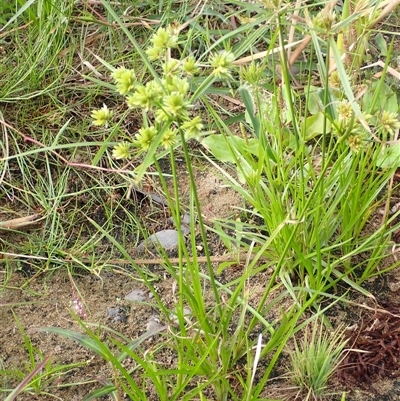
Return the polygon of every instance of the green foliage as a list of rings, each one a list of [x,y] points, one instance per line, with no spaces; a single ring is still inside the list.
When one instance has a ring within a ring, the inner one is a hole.
[[[73,52],[66,52],[63,59],[59,58],[60,52],[68,46],[68,25],[73,9],[73,2],[31,1],[21,2],[21,6],[3,27],[3,31],[6,27],[10,30],[9,41],[5,45],[3,59],[0,65],[0,102],[11,102],[23,99],[29,99],[47,93],[58,86]],[[21,18],[27,27],[22,34],[19,29],[10,29],[13,25],[21,22]],[[12,69],[13,73],[9,74]]]
[[[328,379],[340,358],[344,343],[328,335],[315,321],[304,342],[297,341],[305,312],[315,311],[326,297],[337,298],[335,291],[340,281],[368,296],[361,283],[396,266],[379,269],[387,255],[391,234],[399,229],[398,214],[388,217],[371,233],[367,226],[383,203],[390,203],[390,180],[399,163],[398,128],[398,92],[386,77],[393,50],[380,34],[375,39],[381,55],[387,58],[382,76],[361,89],[357,81],[374,24],[385,12],[379,2],[345,2],[334,9],[280,1],[247,2],[233,1],[234,6],[215,1],[198,4],[168,1],[111,3],[103,0],[94,8],[77,7],[75,2],[17,1],[17,9],[1,5],[13,51],[7,53],[0,69],[0,101],[17,103],[25,112],[17,116],[31,147],[22,146],[16,130],[4,131],[2,167],[15,163],[22,175],[10,179],[2,172],[1,183],[7,193],[17,193],[18,205],[43,211],[43,229],[25,234],[20,245],[1,237],[1,244],[29,261],[46,271],[77,266],[99,275],[114,254],[122,255],[152,294],[163,325],[133,340],[115,334],[102,336],[101,329],[76,319],[84,333],[60,328],[43,329],[74,341],[102,358],[109,367],[109,376],[86,400],[108,395],[115,400],[127,393],[132,399],[146,400],[149,387],[162,400],[213,399],[217,401],[265,401],[265,389],[280,355],[292,338],[296,346],[291,360],[294,383],[308,400],[325,394]],[[137,266],[128,245],[139,236],[141,222],[122,200],[108,203],[115,190],[125,189],[126,181],[139,183],[151,167],[156,171],[180,236],[178,256],[174,263],[164,254],[163,273],[175,279],[174,306],[166,308],[152,284],[158,273]],[[226,185],[241,194],[245,207],[209,228],[203,220],[189,140],[200,143],[205,154],[202,162],[218,170]],[[24,390],[42,394],[65,367],[57,367],[35,346],[20,326],[27,355],[27,365],[14,373],[22,383],[14,391],[7,389],[10,400]],[[184,160],[189,182],[190,239],[186,242],[180,230],[182,209],[177,158]],[[294,43],[301,44],[303,35],[310,35],[309,60],[297,76],[289,62]],[[218,233],[233,256],[216,266],[209,247],[208,230]],[[262,296],[253,297],[252,279],[269,270]],[[169,157],[172,180],[166,180],[158,160]],[[163,366],[159,356],[165,351],[174,354],[174,366]],[[240,262],[241,274],[231,278],[224,269]],[[69,163],[83,149],[88,163]],[[113,253],[99,256],[100,243],[106,241]],[[99,44],[94,51],[87,40],[95,31]],[[243,109],[225,107],[233,96]],[[41,107],[58,109],[41,118]],[[26,100],[40,96],[40,100],[30,109]],[[128,124],[139,119],[139,128],[132,132]],[[148,347],[146,341],[158,335],[155,347]],[[137,363],[133,369],[125,368],[128,358]],[[85,204],[72,204],[85,193]],[[100,207],[102,220],[91,212]],[[82,221],[90,227],[84,234],[81,230]],[[303,325],[314,322],[313,315]]]
[[[345,0],[340,8],[339,20],[334,28],[337,32],[337,37],[336,41],[338,49],[342,55],[346,55],[346,65],[354,71],[356,75],[362,65],[368,58],[368,51],[370,38],[373,33],[373,29],[379,22],[393,11],[398,6],[398,2],[395,1],[388,4],[375,0],[369,1],[359,0],[353,1],[349,0]],[[389,55],[384,47],[381,39],[378,35],[377,38],[381,52],[385,53],[384,58]]]
[[[160,329],[147,332],[140,337],[125,346],[115,339],[113,343],[122,350],[115,356],[107,344],[101,341],[98,335],[86,327],[81,321],[77,320],[85,330],[88,335],[84,335],[74,331],[50,327],[41,329],[41,331],[52,332],[70,339],[89,349],[98,355],[111,365],[115,375],[113,383],[106,381],[105,385],[94,392],[87,395],[84,400],[91,400],[103,395],[111,394],[115,397],[119,397],[118,393],[120,389],[114,384],[118,383],[125,392],[135,399],[140,400],[147,400],[145,394],[132,377],[132,371],[128,371],[123,365],[123,361],[129,356],[133,356],[133,351],[141,345],[143,341],[153,336],[159,332],[165,329],[165,326]],[[150,368],[150,364],[146,364],[145,360],[141,360],[136,356],[135,361],[139,363],[139,366]]]
[[[114,80],[116,91],[121,95],[125,96],[126,103],[130,109],[142,109],[145,117],[142,127],[135,136],[135,140],[126,141],[115,146],[113,152],[114,159],[123,159],[138,158],[142,152],[148,153],[144,161],[137,170],[137,181],[141,180],[149,165],[157,158],[165,155],[165,151],[156,157],[158,148],[162,147],[167,150],[176,148],[181,141],[180,132],[184,133],[185,140],[198,139],[203,135],[203,124],[201,118],[192,111],[195,107],[195,101],[206,93],[214,82],[220,80],[226,80],[232,78],[231,71],[234,58],[233,53],[225,50],[210,56],[209,66],[210,72],[207,77],[204,72],[200,82],[195,76],[199,74],[200,69],[194,57],[190,55],[179,60],[172,58],[171,51],[179,45],[179,31],[170,26],[166,28],[159,28],[150,39],[151,46],[147,48],[145,59],[154,63],[154,69],[150,67],[155,79],[143,84],[138,81],[134,70],[123,67],[115,68],[111,74]],[[107,126],[112,118],[112,113],[105,104],[103,108],[92,112],[93,124],[97,126]],[[198,87],[194,94],[190,96],[189,89],[196,83]],[[160,69],[164,73],[160,76],[154,72]]]
[[[320,400],[324,398],[328,398],[332,395],[328,386],[329,379],[332,377],[342,358],[342,353],[347,341],[342,339],[344,333],[338,329],[330,333],[326,331],[322,322],[315,321],[311,323],[312,328],[306,327],[303,340],[295,340],[294,345],[294,350],[289,351],[290,361],[291,361],[288,376],[289,381],[294,385],[297,391],[295,399],[310,400]]]
[[[22,337],[24,344],[24,348],[28,356],[28,360],[26,366],[22,366],[13,371],[5,370],[0,370],[0,376],[5,386],[0,390],[5,393],[9,393],[5,400],[10,401],[15,400],[19,394],[26,393],[41,395],[46,395],[48,388],[52,386],[63,375],[67,374],[72,370],[85,365],[85,361],[71,364],[60,365],[54,364],[50,355],[44,355],[33,343],[15,314],[14,315],[15,320],[19,332]],[[18,386],[13,389],[8,389],[6,386],[9,381],[15,381],[16,379],[21,380]]]
[[[252,207],[246,212],[262,218],[269,239],[274,235],[266,256],[276,260],[281,279],[290,292],[293,285],[293,272],[305,287],[311,290],[324,292],[341,280],[361,291],[360,283],[379,272],[379,263],[385,258],[392,231],[387,229],[388,220],[374,234],[364,231],[370,218],[377,209],[377,199],[400,163],[397,154],[398,146],[383,141],[394,141],[400,122],[393,110],[398,110],[396,97],[383,76],[369,88],[361,101],[356,101],[351,83],[333,42],[327,42],[332,48],[338,71],[339,87],[325,74],[320,87],[308,86],[304,109],[296,108],[295,93],[289,86],[277,87],[271,94],[261,85],[245,83],[239,90],[246,109],[247,132],[243,129],[241,138],[233,135],[224,121],[210,108],[219,131],[225,134],[204,138],[202,143],[218,160],[236,164],[237,178],[223,169],[220,169],[228,184],[237,190]],[[261,248],[266,237],[248,233],[248,237],[256,244],[255,249]],[[371,256],[354,267],[354,256],[370,252]],[[240,71],[243,79],[252,76],[255,66]],[[291,78],[286,70],[283,80],[289,83]],[[378,104],[377,99],[385,97],[385,101]],[[317,59],[321,58],[316,42]],[[315,41],[320,40],[314,32]]]

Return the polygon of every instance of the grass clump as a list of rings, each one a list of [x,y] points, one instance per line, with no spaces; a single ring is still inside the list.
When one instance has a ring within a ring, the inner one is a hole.
[[[289,382],[293,384],[296,392],[294,398],[300,400],[321,400],[331,397],[332,393],[329,389],[329,381],[333,376],[343,357],[343,352],[346,342],[343,338],[343,329],[337,329],[332,332],[328,332],[322,321],[315,320],[305,329],[304,336],[301,340],[294,339],[294,350],[289,351],[290,363],[288,377]]]

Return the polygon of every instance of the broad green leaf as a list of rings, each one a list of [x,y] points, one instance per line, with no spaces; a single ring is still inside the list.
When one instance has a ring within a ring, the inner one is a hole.
[[[385,57],[388,55],[387,43],[382,34],[383,33],[378,33],[375,37],[375,41],[379,49],[382,56]]]
[[[389,112],[398,113],[398,104],[396,95],[392,89],[384,82],[374,81],[371,86],[365,94],[362,99],[362,107],[363,111],[369,113],[373,114],[377,111],[381,111],[385,110]],[[378,89],[380,93],[375,93]]]
[[[322,100],[323,93],[323,89],[322,88],[318,88],[314,86],[310,86],[308,96],[308,110],[312,115],[316,114],[325,110],[325,107]]]
[[[46,332],[51,332],[77,342],[81,345],[93,351],[100,356],[109,361],[109,356],[107,355],[107,351],[110,355],[110,352],[107,345],[103,343],[95,341],[91,338],[87,336],[80,333],[65,329],[57,327],[48,327],[39,329],[39,331]]]
[[[219,134],[207,136],[201,141],[202,145],[214,155],[219,161],[224,162],[236,163],[236,159],[233,154],[235,153],[238,158],[241,155],[250,153],[255,156],[259,157],[262,148],[260,141],[256,138],[251,138],[247,140],[240,137],[234,136],[229,137],[229,140],[225,135]]]
[[[383,168],[387,168],[400,167],[400,144],[394,144],[388,146],[381,150],[379,155],[377,158],[377,166]]]
[[[259,157],[262,146],[260,141],[256,138],[250,138],[245,144],[246,148],[245,149],[250,153],[257,157]]]
[[[227,139],[224,135],[220,134],[215,135],[211,135],[203,139],[201,142],[204,147],[212,153],[215,158],[222,162],[226,162],[235,163],[236,161],[235,156],[234,158],[233,150],[228,146]],[[243,138],[236,137],[239,141],[241,140],[244,142]],[[230,144],[233,145],[233,142]]]
[[[327,120],[323,112],[319,112],[305,119],[304,124],[306,129],[306,133],[305,137],[306,141],[310,140],[318,135],[324,134],[324,124],[326,125],[325,129],[325,133],[329,133],[331,130],[331,123]]]
[[[246,108],[246,117],[248,117],[252,126],[254,130],[254,134],[258,139],[260,136],[260,121],[259,117],[256,113],[254,106],[254,102],[249,90],[244,86],[239,87],[239,92],[244,103]]]

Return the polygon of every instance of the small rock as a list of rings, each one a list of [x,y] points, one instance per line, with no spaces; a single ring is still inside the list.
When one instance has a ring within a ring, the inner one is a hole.
[[[184,224],[182,224],[181,227],[181,232],[184,233],[182,234],[186,236],[190,234],[190,229],[188,225]]]
[[[135,289],[125,296],[125,299],[129,301],[136,302],[144,302],[148,297],[147,293],[144,291],[139,289]]]
[[[157,247],[162,247],[167,254],[172,254],[177,251],[179,240],[179,235],[177,230],[169,229],[168,230],[164,230],[157,232],[149,237],[148,239],[139,244],[136,250],[138,254],[142,254],[147,251],[156,251]]]
[[[190,215],[188,214],[183,214],[185,215],[181,216],[181,232],[182,232],[184,236],[186,236],[190,234]],[[169,217],[168,220],[170,223],[174,223],[174,219],[173,217]]]
[[[124,309],[126,308],[118,307],[112,307],[107,309],[107,313],[112,323],[122,323],[126,321],[127,319],[127,311]]]
[[[146,325],[146,330],[149,331],[155,331],[162,326],[158,318],[154,316],[151,316]]]
[[[109,317],[115,317],[119,312],[120,308],[118,307],[107,308],[107,313]]]
[[[182,217],[181,223],[186,225],[190,225],[190,215],[186,213],[186,215],[185,213]]]
[[[192,311],[191,310],[189,307],[184,307],[182,313],[183,311],[183,316],[186,321],[189,322],[192,315]],[[177,314],[177,312],[173,315],[173,320],[172,318],[173,323],[178,324],[179,324],[179,320]],[[175,307],[178,308],[178,307],[179,306]]]

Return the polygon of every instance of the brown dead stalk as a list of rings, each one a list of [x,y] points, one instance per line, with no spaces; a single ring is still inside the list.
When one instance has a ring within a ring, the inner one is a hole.
[[[40,221],[41,215],[39,214],[34,214],[32,215],[23,217],[9,220],[5,221],[0,221],[0,230],[14,230],[23,228],[36,224]]]

